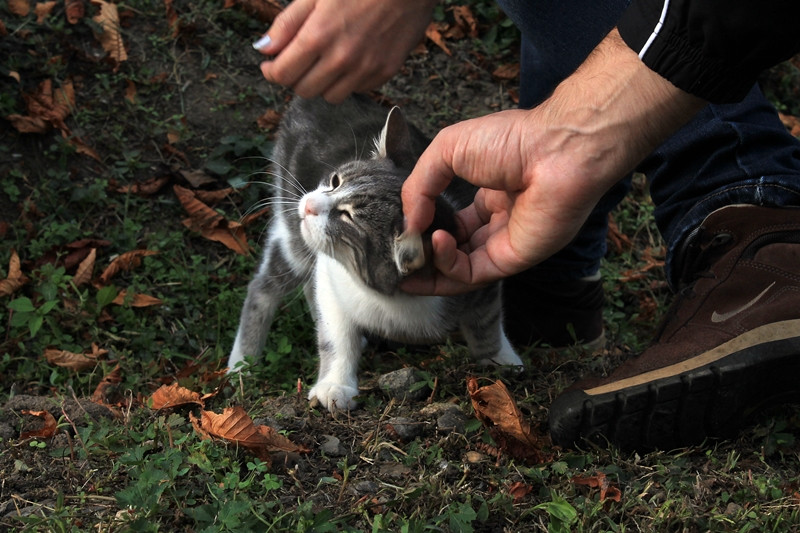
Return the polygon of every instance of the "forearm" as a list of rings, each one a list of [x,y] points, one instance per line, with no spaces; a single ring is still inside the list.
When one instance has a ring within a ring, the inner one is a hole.
[[[576,164],[584,167],[576,173],[592,181],[581,185],[592,190],[597,198],[606,190],[630,171],[676,130],[684,124],[705,105],[704,101],[679,89],[644,65],[635,53],[622,40],[614,29],[598,46],[576,72],[562,83],[545,103],[530,112],[531,128],[541,129],[543,123],[551,125],[550,136],[539,140],[547,142],[551,154],[539,153],[539,159],[568,167]],[[570,154],[565,161],[561,154]],[[558,167],[548,171],[559,172]]]

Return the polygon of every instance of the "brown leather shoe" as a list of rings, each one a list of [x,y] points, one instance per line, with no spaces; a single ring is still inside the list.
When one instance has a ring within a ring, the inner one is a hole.
[[[770,405],[800,401],[800,208],[769,208],[736,205],[723,208],[711,213],[691,238],[682,258],[685,284],[667,314],[655,342],[640,355],[625,362],[606,378],[581,380],[553,402],[549,417],[552,440],[558,445],[569,446],[583,439],[610,443],[624,449],[665,449],[697,443],[708,437],[725,437],[733,435],[757,413]]]

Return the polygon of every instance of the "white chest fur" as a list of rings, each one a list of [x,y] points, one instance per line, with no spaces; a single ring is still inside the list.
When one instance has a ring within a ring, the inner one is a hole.
[[[444,303],[441,297],[431,296],[417,296],[398,292],[391,296],[381,294],[369,288],[360,280],[352,275],[338,262],[328,256],[320,254],[317,260],[315,276],[316,301],[319,319],[343,323],[330,325],[347,329],[355,327],[379,335],[388,339],[409,342],[424,342],[441,341],[449,334],[455,325],[443,315]]]

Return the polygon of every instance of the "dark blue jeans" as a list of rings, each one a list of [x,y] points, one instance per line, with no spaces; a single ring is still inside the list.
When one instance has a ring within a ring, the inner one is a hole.
[[[714,210],[731,204],[750,204],[766,206],[800,205],[800,142],[789,134],[779,120],[775,110],[755,86],[742,102],[730,105],[709,105],[640,164],[638,170],[646,174],[655,206],[656,223],[667,245],[666,271],[670,283],[674,285],[681,265],[676,265],[676,253],[687,236]],[[630,0],[499,0],[500,5],[522,32],[520,107],[532,107],[544,100],[563,79],[570,75],[613,27]],[[608,215],[629,189],[629,179],[624,178],[603,197],[574,241],[563,250],[523,275],[539,279],[558,280],[574,279],[595,274],[605,253]]]

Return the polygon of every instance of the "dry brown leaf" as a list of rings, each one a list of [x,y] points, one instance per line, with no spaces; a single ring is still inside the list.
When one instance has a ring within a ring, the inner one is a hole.
[[[176,185],[173,188],[181,203],[191,217],[182,221],[183,225],[190,229],[199,233],[205,238],[219,242],[235,252],[244,255],[249,254],[250,248],[244,228],[241,224],[228,220],[197,198],[194,192]]]
[[[248,226],[257,220],[267,215],[271,210],[268,206],[258,211],[245,215],[241,220],[242,226],[246,227]]]
[[[36,15],[38,24],[42,24],[44,21],[50,14],[57,3],[55,0],[50,0],[45,2],[38,2],[35,7],[34,11]]]
[[[10,296],[25,284],[29,280],[22,272],[20,259],[16,251],[12,250],[9,261],[8,274],[5,280],[0,280],[0,296]]]
[[[99,348],[99,346],[94,342],[90,352],[78,353],[52,348],[45,349],[44,354],[45,359],[50,363],[60,367],[63,367],[78,371],[89,369],[94,367],[97,363],[100,357],[105,356],[109,351]]]
[[[157,410],[191,404],[204,405],[203,399],[202,401],[200,394],[181,386],[177,382],[170,385],[163,385],[152,394],[150,398],[150,407]]]
[[[524,499],[533,489],[533,487],[522,482],[515,482],[508,487],[507,491],[512,497],[514,503],[518,503]]]
[[[165,6],[167,23],[172,30],[171,35],[174,38],[178,36],[179,32],[179,19],[176,11],[173,4],[173,0],[164,0],[164,4]]]
[[[52,414],[45,410],[38,411],[28,410],[22,410],[21,413],[41,418],[45,421],[43,427],[37,430],[26,431],[21,433],[20,438],[22,440],[33,438],[38,438],[47,439],[53,437],[57,430],[57,423]]]
[[[24,17],[29,14],[31,9],[30,0],[8,0],[8,8],[10,12],[16,15]]]
[[[277,15],[282,11],[283,7],[277,0],[225,0],[224,8],[230,8],[236,5],[240,5],[244,11],[256,17],[261,23],[272,23]]]
[[[225,408],[221,414],[219,414],[205,410],[201,411],[201,425],[204,431],[213,436],[227,440],[248,449],[252,453],[266,462],[271,461],[267,447],[267,438],[257,429],[249,415],[239,406]]]
[[[120,63],[127,60],[127,55],[120,31],[119,16],[116,4],[111,3],[104,0],[91,0],[93,4],[100,6],[100,12],[92,19],[102,27],[102,33],[96,36],[102,47],[113,61]]]
[[[100,285],[108,285],[113,277],[122,272],[130,271],[140,265],[143,257],[158,255],[157,251],[139,249],[126,252],[116,257],[103,272],[98,279]]]
[[[70,24],[76,24],[85,17],[85,5],[83,0],[65,0],[65,13],[67,20]]]
[[[794,136],[800,138],[800,118],[788,114],[784,114],[779,112],[778,114],[780,119],[783,124],[790,132]]]
[[[474,16],[471,10],[468,6],[465,5],[461,6],[453,6],[451,10],[457,25],[462,28],[467,35],[473,38],[478,37],[477,21]]]
[[[75,274],[72,279],[73,284],[77,287],[79,287],[91,281],[93,274],[97,249],[92,247],[88,256],[79,264]]]
[[[164,186],[168,184],[170,180],[170,176],[158,176],[129,185],[121,186],[117,187],[115,190],[120,193],[129,193],[144,197],[148,197],[153,195],[160,191]]]
[[[269,452],[309,453],[310,451],[307,447],[296,444],[286,437],[282,435],[276,430],[269,426],[261,425],[256,428],[267,439],[267,448]]]
[[[621,492],[619,488],[613,485],[603,472],[598,471],[595,476],[575,476],[570,480],[575,484],[587,486],[600,489],[600,501],[612,500],[617,502],[621,502]]]
[[[476,416],[488,429],[499,448],[513,457],[524,461],[529,464],[538,464],[543,462],[546,458],[541,449],[542,445],[540,438],[532,433],[530,426],[524,419],[513,398],[503,382],[499,380],[490,385],[479,387],[477,379],[473,377],[468,380],[467,386]]]
[[[132,104],[136,104],[136,99],[137,89],[135,83],[131,80],[126,80],[126,88],[124,94],[124,99]]]
[[[181,170],[180,173],[183,178],[194,188],[199,188],[207,185],[216,183],[217,180],[201,170],[190,170],[192,171]]]
[[[235,188],[229,187],[228,188],[211,191],[201,190],[194,191],[195,197],[202,202],[209,205],[214,205],[220,202],[235,192]]]
[[[443,37],[442,37],[440,24],[435,22],[431,22],[427,28],[425,34],[425,36],[445,52],[449,56],[453,55],[452,54],[445,42]]]
[[[92,402],[108,406],[109,404],[108,398],[109,394],[109,389],[122,382],[121,372],[121,368],[119,364],[117,364],[112,371],[105,375],[100,382],[93,393],[91,399]]]
[[[201,420],[196,417],[192,412],[189,412],[188,417],[194,429],[198,434],[202,440],[211,440],[213,437],[203,427]]]
[[[221,414],[203,410],[200,421],[201,435],[205,434],[224,439],[246,448],[252,453],[266,462],[271,462],[270,452],[279,452],[307,453],[310,451],[306,447],[295,444],[268,426],[256,426],[241,406],[226,407]]]
[[[281,114],[273,109],[269,109],[256,119],[258,127],[269,131],[273,130],[277,128],[280,122],[281,118]]]
[[[504,80],[514,80],[518,78],[520,73],[520,67],[519,63],[515,63],[511,64],[507,64],[498,66],[492,73],[492,75],[495,79]]]
[[[138,293],[132,295],[127,305],[137,308],[154,306],[163,304],[163,301],[159,298],[144,294]],[[122,289],[112,302],[112,304],[121,306],[125,305],[128,300],[127,291]]]
[[[28,114],[25,116],[13,114],[6,117],[19,132],[26,133],[43,133],[48,131],[53,127],[69,132],[64,121],[74,107],[75,98],[73,85],[71,80],[67,79],[60,88],[54,90],[52,80],[47,79],[41,82],[34,93],[28,93],[23,95],[26,105]]]

